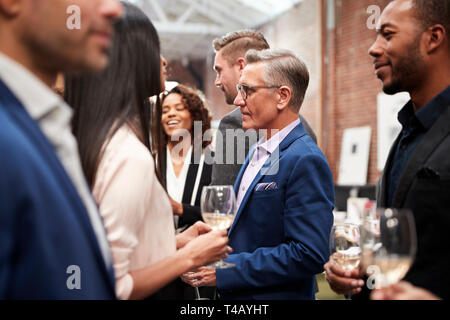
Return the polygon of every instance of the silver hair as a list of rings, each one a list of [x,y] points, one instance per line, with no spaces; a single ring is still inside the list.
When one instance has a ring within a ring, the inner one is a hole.
[[[298,112],[304,100],[304,97],[309,84],[309,72],[307,67],[303,60],[294,53],[288,50],[271,49],[261,50],[262,51],[252,50],[248,51],[245,57],[247,64],[257,63],[261,62],[266,64],[266,67],[263,76],[264,81],[269,85],[280,86],[288,86],[292,92],[290,106],[294,111]]]

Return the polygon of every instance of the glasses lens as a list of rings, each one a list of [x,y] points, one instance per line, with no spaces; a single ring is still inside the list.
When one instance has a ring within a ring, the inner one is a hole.
[[[240,92],[242,97],[244,100],[247,99],[248,86],[247,86],[243,84],[239,84],[238,87],[239,92]]]
[[[248,91],[249,87],[246,85],[242,85],[242,88],[244,93],[243,95],[244,99],[247,99]]]

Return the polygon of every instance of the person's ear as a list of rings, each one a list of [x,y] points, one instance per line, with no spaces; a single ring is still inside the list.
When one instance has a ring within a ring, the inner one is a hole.
[[[441,25],[440,24],[436,24],[428,29],[425,33],[425,47],[427,54],[431,54],[441,46],[443,45],[446,36],[447,36],[445,28]]]
[[[246,60],[242,57],[241,57],[237,59],[237,63],[239,66],[239,71],[242,72],[242,71],[246,66],[247,65]]]
[[[21,9],[23,4],[23,0],[0,0],[0,14],[6,15],[6,16],[10,17],[18,15]]]
[[[288,107],[291,101],[292,96],[292,92],[290,88],[287,86],[281,86],[281,87],[277,89],[277,109],[280,111],[284,110],[287,106]]]

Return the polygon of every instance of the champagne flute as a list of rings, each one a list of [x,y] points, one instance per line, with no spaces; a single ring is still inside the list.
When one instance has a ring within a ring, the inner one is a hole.
[[[416,232],[413,214],[410,210],[404,209],[379,208],[364,213],[361,235],[362,263],[363,267],[369,276],[367,283],[369,289],[377,289],[389,286],[398,282],[406,275],[414,259],[417,246],[416,241]]]
[[[335,264],[345,271],[350,271],[359,267],[361,257],[360,242],[360,226],[353,223],[341,222],[335,224],[332,228],[330,236],[330,254]],[[345,295],[346,299],[350,299],[350,295]]]
[[[201,198],[201,208],[203,220],[214,230],[226,230],[232,225],[236,211],[236,199],[234,189],[230,184],[226,186],[205,186],[202,191]],[[234,264],[228,263],[222,260],[220,260],[208,266],[219,269],[234,267]]]

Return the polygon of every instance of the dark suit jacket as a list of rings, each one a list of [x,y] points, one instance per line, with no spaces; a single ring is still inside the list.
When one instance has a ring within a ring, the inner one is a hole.
[[[216,270],[217,286],[223,299],[314,299],[314,283],[315,275],[323,271],[323,266],[329,257],[329,236],[333,221],[334,186],[331,171],[324,155],[310,137],[306,135],[303,125],[299,123],[278,146],[279,153],[274,152],[267,161],[268,168],[263,168],[254,179],[243,199],[229,232],[230,245],[234,250],[227,260],[237,265],[232,268]],[[236,194],[250,157],[251,151],[240,171],[235,186]],[[271,190],[254,190],[258,184],[275,182],[277,187]]]
[[[111,266],[106,267],[85,207],[70,179],[56,155],[55,151],[36,123],[4,83],[0,79],[0,272],[0,299],[115,299],[113,270]],[[70,265],[79,266],[81,273],[81,289],[70,290],[67,285],[68,278],[73,274],[67,270]]]
[[[233,141],[234,149],[233,164],[226,164],[227,147],[225,138],[227,129],[242,129],[242,116],[240,108],[237,108],[230,113],[224,116],[220,122],[218,130],[224,138],[223,141],[216,140],[218,144],[216,148],[216,156],[221,159],[223,159],[223,164],[214,163],[212,167],[212,174],[211,185],[234,185],[238,174],[241,167],[249,150],[250,146],[249,140],[245,139],[244,145],[245,151],[241,160],[238,158],[237,145],[237,141]],[[300,114],[300,119],[308,135],[317,143],[316,136],[306,120]],[[222,149],[218,150],[221,145]]]
[[[194,161],[195,152],[192,152],[189,166],[183,193],[182,201],[183,209],[183,214],[178,223],[178,227],[187,227],[192,225],[198,221],[203,221],[200,208],[200,199],[203,186],[208,186],[211,182],[212,165],[206,161],[204,162],[201,174],[194,205],[191,205],[191,199],[194,189],[195,182],[198,174],[199,166],[198,161]],[[166,186],[166,172],[167,168],[165,168],[166,160],[166,154],[164,151],[163,156],[163,171],[164,173],[163,177],[164,183]]]
[[[445,299],[450,299],[450,151],[450,106],[449,106],[422,139],[409,160],[402,176],[399,181],[392,203],[392,208],[407,208],[413,211],[416,226],[418,247],[414,263],[404,279],[417,286],[422,287]],[[380,184],[380,190],[377,201],[378,207],[386,207],[387,197],[386,175],[392,165],[393,158],[399,139],[398,137],[391,149]],[[368,290],[365,291],[361,297],[368,298]]]
[[[391,207],[398,208],[407,208],[412,210],[415,218],[418,246],[415,261],[404,280],[408,281],[417,286],[425,288],[443,298],[450,299],[450,153],[450,105],[424,137],[413,153],[398,184]],[[386,169],[381,181],[381,186],[378,201],[378,207],[386,207]],[[394,151],[398,142],[398,138],[392,148],[388,158],[386,168],[391,168]]]

